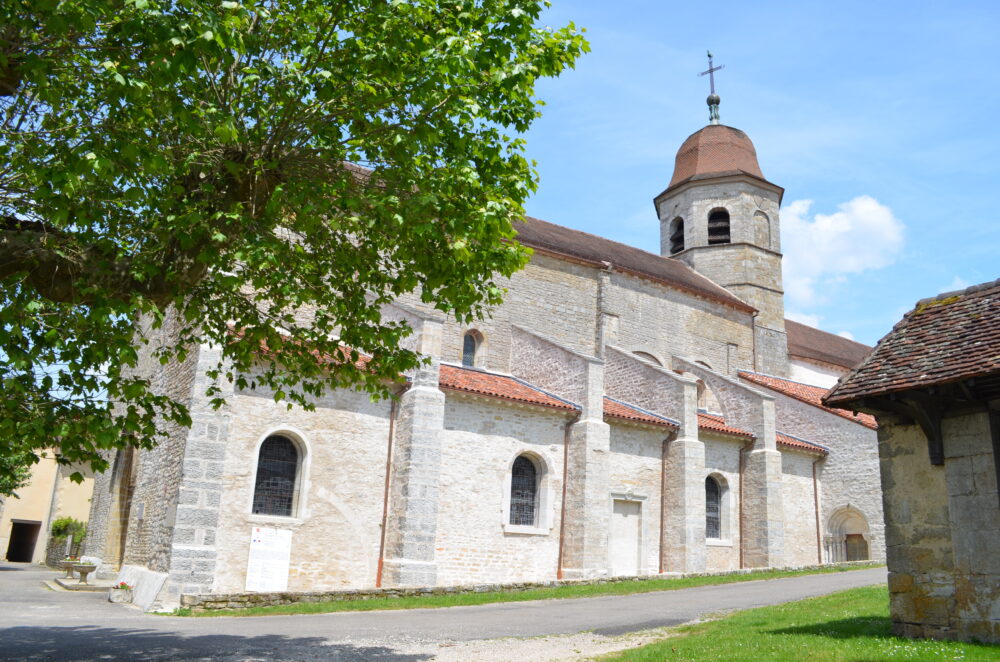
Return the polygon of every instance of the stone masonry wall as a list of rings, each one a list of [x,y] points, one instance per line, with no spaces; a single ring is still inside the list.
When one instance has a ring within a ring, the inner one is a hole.
[[[478,330],[485,338],[480,351],[484,353],[480,366],[490,370],[510,373],[512,369],[512,325],[523,327],[549,338],[574,351],[592,355],[596,354],[596,307],[599,270],[536,253],[526,267],[501,284],[508,288],[504,303],[493,310],[488,318],[469,325],[460,324],[450,317],[445,323],[442,332],[441,361],[461,363],[464,333],[471,328]],[[407,295],[400,300],[415,309],[430,310],[416,295]]]
[[[946,418],[943,422],[945,466],[930,465],[926,440],[918,427],[880,418],[879,443],[885,500],[891,617],[894,632],[903,636],[950,638],[1000,643],[1000,513],[988,417],[984,412]]]
[[[135,487],[127,525],[128,531],[123,563],[147,566],[151,569],[162,572],[168,568],[178,490],[186,444],[190,430],[176,425],[160,423],[162,434],[156,449],[137,453]],[[148,319],[140,322],[141,331],[150,342],[138,348],[138,363],[132,373],[149,379],[155,392],[165,394],[182,403],[191,406],[199,353],[197,348],[190,352],[184,362],[171,362],[163,366],[154,355],[155,349],[173,342],[177,328],[176,318],[171,312],[160,329],[150,330]],[[111,550],[108,537],[118,537],[119,497],[121,482],[130,478],[112,467],[96,477],[85,549],[85,555],[101,558],[105,564],[117,565],[118,558],[104,558]],[[108,459],[113,461],[116,454],[110,453]]]
[[[869,550],[872,559],[885,560],[885,540],[877,436],[874,430],[777,392],[767,391],[775,396],[777,428],[783,432],[817,443],[830,449],[829,455],[818,464],[821,487],[821,532],[824,538],[829,535],[831,518],[839,511],[849,507],[858,511],[864,516],[869,528]]]
[[[667,431],[649,427],[621,424],[616,421],[610,425],[610,486],[612,494],[625,495],[640,503],[642,528],[641,534],[642,548],[640,552],[640,575],[657,574],[660,568],[661,516],[661,496],[663,444]]]
[[[719,372],[730,375],[753,364],[753,347],[752,316],[748,313],[665,286],[629,275],[615,272],[612,276],[608,293],[605,297],[608,311],[618,316],[618,330],[608,342],[630,351],[643,351],[657,358],[662,366],[669,367],[671,356],[683,356],[706,362]]]
[[[446,398],[436,542],[439,586],[473,582],[544,581],[555,579],[558,562],[566,413],[493,400],[477,399],[447,391]],[[536,527],[509,527],[510,472],[513,462],[520,454],[528,454],[541,470],[538,521]]]
[[[255,526],[292,530],[292,543],[288,587],[294,591],[346,589],[375,586],[379,552],[390,408],[390,402],[371,402],[366,394],[338,389],[317,402],[316,411],[288,410],[285,403],[276,403],[264,392],[235,394],[230,404],[232,419],[221,479],[223,491],[215,537],[218,551],[212,592],[239,592],[244,591],[251,530]],[[271,434],[283,434],[298,444],[301,453],[296,504],[292,517],[253,515],[251,510],[259,445]]]
[[[706,564],[704,569],[709,572],[720,572],[726,570],[738,570],[740,566],[740,450],[743,446],[743,440],[702,431],[701,437],[705,444],[705,475],[701,481],[703,490],[706,477],[712,476],[722,485],[722,536],[717,540],[706,540],[705,545]]]
[[[742,440],[702,431],[701,437],[705,445],[705,477],[710,475],[716,478],[723,488],[721,503],[722,507],[721,538],[717,540],[706,541],[706,571],[711,572],[733,570],[739,569],[740,557],[739,551],[741,542],[739,514],[740,506],[740,485],[739,462],[740,450],[744,445]],[[704,490],[704,476],[701,482]]]
[[[782,449],[782,491],[784,502],[785,532],[785,565],[805,565],[819,562],[816,533],[816,514],[812,473],[813,462],[819,456]]]

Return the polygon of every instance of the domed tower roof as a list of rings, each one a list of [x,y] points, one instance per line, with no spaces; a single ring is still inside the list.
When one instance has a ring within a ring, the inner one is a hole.
[[[668,189],[687,181],[739,174],[744,174],[766,181],[760,169],[753,143],[743,131],[720,124],[712,124],[705,127],[688,137],[678,150],[675,160],[675,167]]]

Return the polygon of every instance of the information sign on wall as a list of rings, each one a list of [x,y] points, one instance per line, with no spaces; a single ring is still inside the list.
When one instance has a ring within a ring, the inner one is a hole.
[[[263,592],[282,591],[287,590],[292,531],[260,527],[252,527],[245,591]]]

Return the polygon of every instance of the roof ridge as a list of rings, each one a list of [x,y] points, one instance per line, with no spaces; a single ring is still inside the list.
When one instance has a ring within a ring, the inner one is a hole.
[[[909,311],[907,315],[916,311],[922,305],[939,302],[940,300],[956,297],[961,297],[989,290],[995,288],[1000,288],[1000,278],[993,281],[972,285],[962,289],[940,293],[934,296],[918,300],[913,310]]]
[[[746,373],[746,374],[759,376],[799,385],[826,391],[830,389],[815,385],[770,374],[746,370],[738,370],[738,374]]]

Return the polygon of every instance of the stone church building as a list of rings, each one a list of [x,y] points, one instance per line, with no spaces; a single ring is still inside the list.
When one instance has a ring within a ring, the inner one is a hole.
[[[783,189],[765,178],[747,134],[715,122],[694,133],[679,147],[672,179],[654,201],[662,234],[658,254],[529,217],[519,225],[519,241],[535,251],[527,267],[510,278],[505,302],[474,327],[463,326],[410,297],[384,311],[413,325],[412,346],[432,360],[413,374],[394,401],[371,402],[363,393],[345,390],[328,393],[310,413],[275,403],[270,393],[238,389],[222,382],[228,404],[216,412],[203,394],[218,350],[203,345],[183,364],[148,363],[150,379],[191,408],[192,428],[174,430],[152,451],[121,452],[95,485],[86,553],[137,586],[137,600],[147,608],[172,608],[182,595],[271,590],[310,591],[378,587],[459,585],[797,566],[885,556],[875,423],[871,416],[822,406],[820,398],[834,381],[863,359],[869,347],[784,319],[779,213]]]

